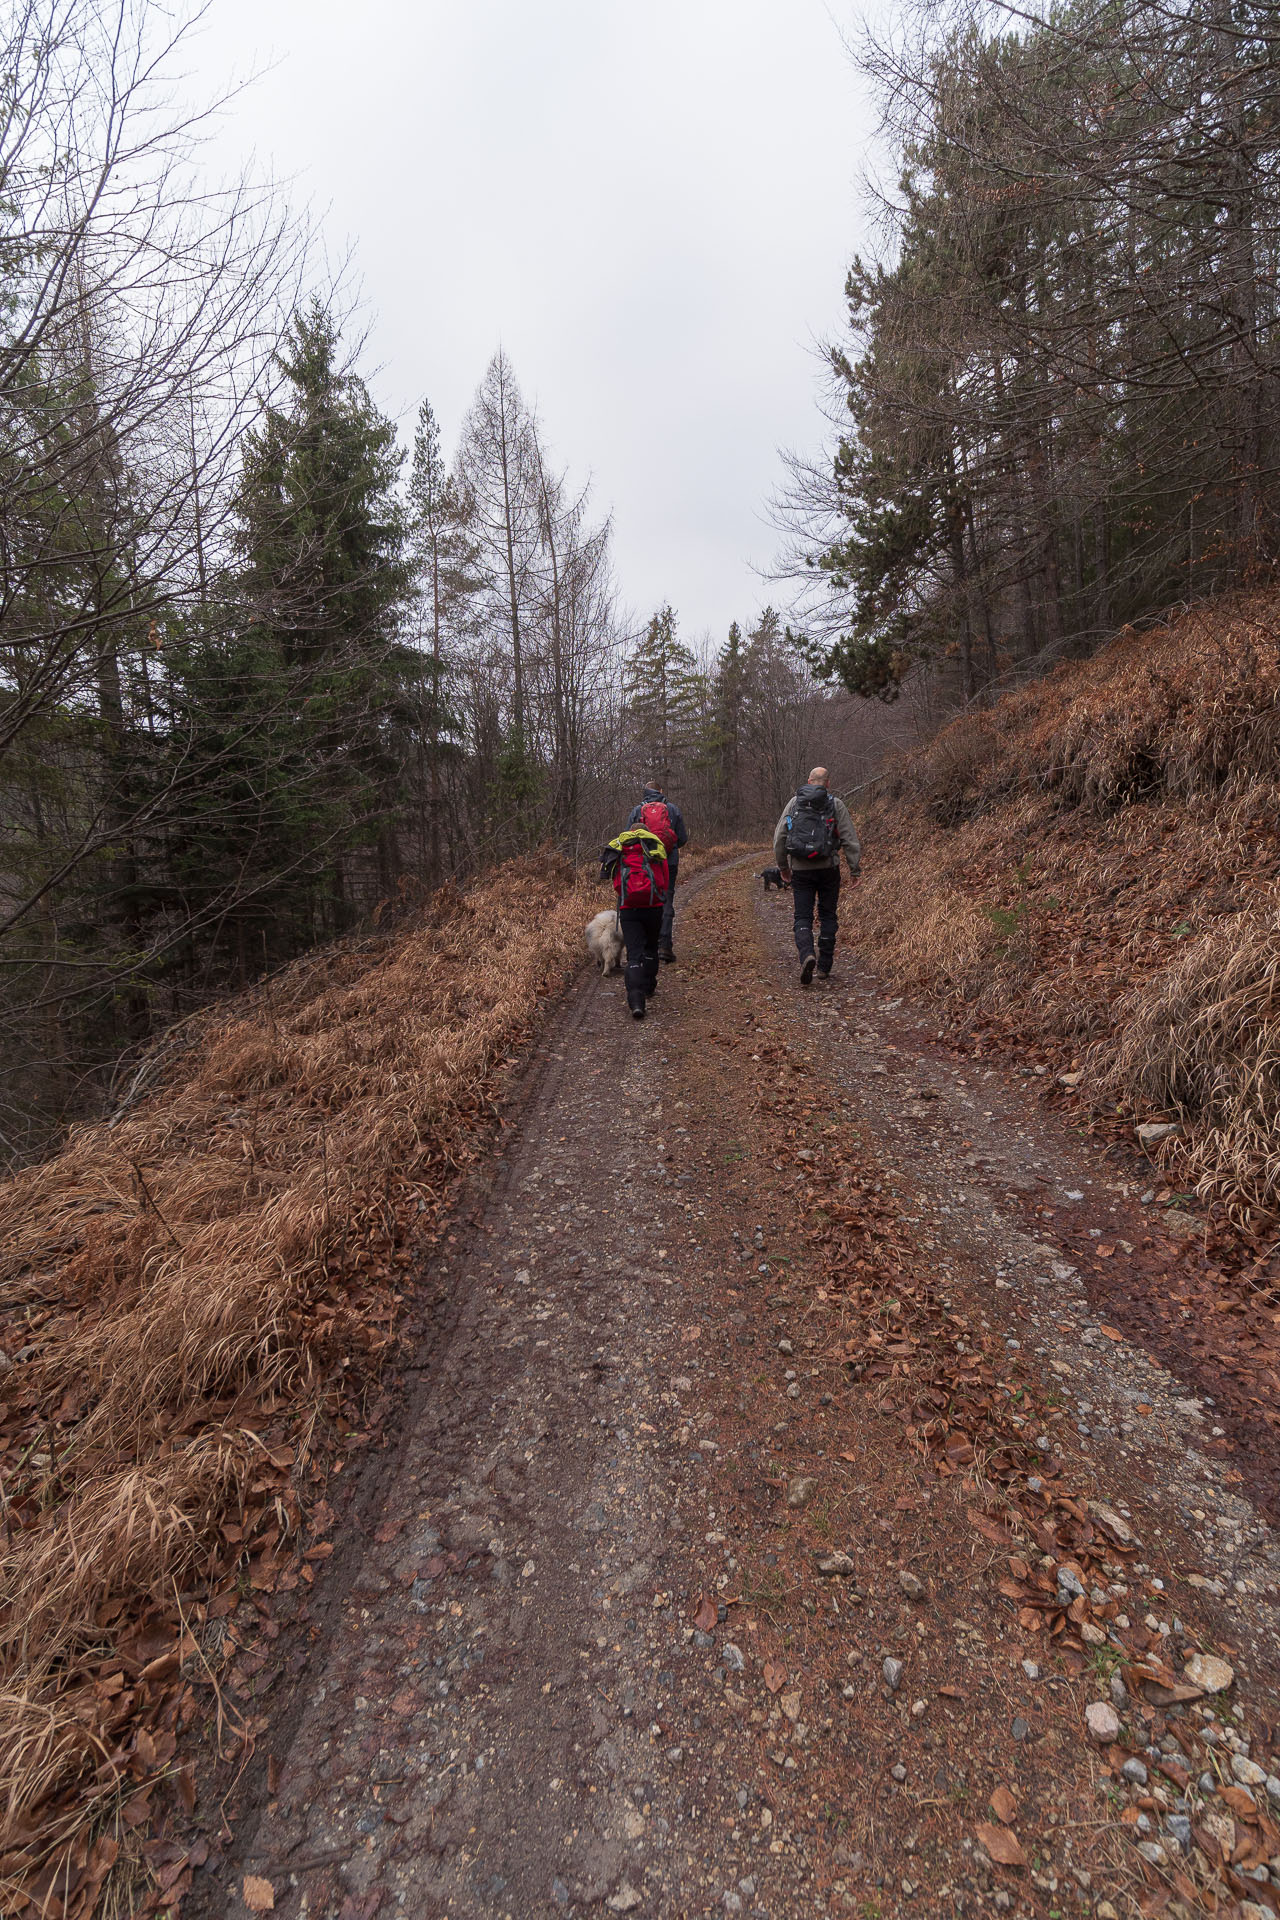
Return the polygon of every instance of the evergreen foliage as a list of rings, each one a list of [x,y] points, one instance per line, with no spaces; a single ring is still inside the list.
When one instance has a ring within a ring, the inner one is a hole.
[[[953,659],[966,697],[1007,673],[1087,650],[1121,623],[1270,570],[1280,552],[1280,369],[1276,287],[1280,248],[1280,125],[1273,111],[1280,51],[1272,10],[1252,2],[1084,0],[1002,28],[989,12],[956,0],[923,43],[873,52],[899,168],[898,194],[887,210],[893,242],[880,260],[855,260],[847,281],[848,338],[832,347],[829,362],[844,423],[826,486],[807,496],[809,532],[796,561],[808,581],[806,630],[813,665],[856,692],[891,698],[913,660]]]
[[[625,661],[623,685],[629,754],[638,776],[652,775],[665,786],[671,782],[674,769],[687,756],[693,744],[701,696],[698,666],[692,651],[678,638],[674,612],[668,604],[652,614],[643,636]]]

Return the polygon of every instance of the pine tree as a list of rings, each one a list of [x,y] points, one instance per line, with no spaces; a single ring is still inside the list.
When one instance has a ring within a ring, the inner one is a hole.
[[[403,519],[395,490],[401,459],[393,424],[376,411],[361,380],[338,363],[339,335],[332,318],[317,299],[294,319],[287,346],[277,362],[285,381],[284,402],[266,405],[261,425],[248,434],[237,505],[244,565],[239,584],[257,619],[273,633],[288,666],[368,668],[375,679],[393,657],[409,585]]]
[[[784,634],[780,617],[774,608],[766,606],[748,637],[743,659],[743,737],[748,747],[758,795],[770,809],[798,777],[795,764],[802,745],[802,703],[806,683],[800,660]]]
[[[442,835],[441,758],[452,750],[455,722],[450,706],[451,643],[474,621],[476,598],[483,585],[478,545],[470,533],[468,502],[456,476],[450,473],[443,458],[438,423],[426,398],[420,405],[408,494],[410,550],[418,582],[423,638],[417,735],[427,827],[424,861],[434,878],[440,876]]]
[[[637,772],[654,774],[666,788],[672,782],[673,772],[691,747],[699,701],[697,662],[689,648],[677,638],[675,615],[668,604],[651,617],[644,636],[624,665],[623,688],[632,749],[644,762]]]
[[[338,330],[318,300],[296,317],[278,363],[280,389],[249,434],[235,507],[242,566],[232,582],[226,620],[203,633],[177,661],[184,683],[175,696],[210,756],[224,755],[237,800],[209,811],[193,851],[192,882],[212,891],[235,884],[238,901],[225,920],[244,951],[244,918],[256,916],[250,900],[272,899],[280,875],[295,889],[322,881],[326,901],[308,938],[347,919],[340,853],[358,844],[375,845],[384,888],[396,877],[399,768],[390,741],[407,716],[405,691],[416,673],[415,653],[400,638],[411,587],[396,483],[400,460],[392,424],[375,410],[360,379],[340,364]],[[294,923],[313,918],[318,902],[305,914],[295,902]]]
[[[741,629],[735,620],[730,626],[726,642],[717,659],[714,679],[717,779],[722,826],[737,818],[740,808],[740,759],[742,736],[745,675]]]

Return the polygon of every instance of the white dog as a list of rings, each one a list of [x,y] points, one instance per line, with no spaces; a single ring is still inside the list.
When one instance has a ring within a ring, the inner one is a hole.
[[[600,962],[602,974],[607,975],[620,969],[624,946],[616,910],[606,909],[596,914],[585,929],[586,944],[593,957]]]

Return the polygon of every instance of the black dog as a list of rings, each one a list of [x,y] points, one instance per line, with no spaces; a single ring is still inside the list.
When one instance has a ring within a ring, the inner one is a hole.
[[[783,876],[777,865],[765,868],[760,875],[763,881],[766,893],[773,887],[781,891],[785,883]]]

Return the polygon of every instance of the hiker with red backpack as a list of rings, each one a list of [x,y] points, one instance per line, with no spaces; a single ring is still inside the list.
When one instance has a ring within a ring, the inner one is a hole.
[[[674,893],[678,875],[679,849],[686,844],[688,837],[680,808],[665,798],[662,787],[653,780],[644,786],[641,803],[634,808],[628,818],[627,827],[642,825],[662,839],[666,851],[669,874],[669,887],[667,900],[664,906],[658,952],[662,962],[675,962],[673,946]]]
[[[628,958],[624,976],[627,1002],[634,1020],[644,1019],[648,1000],[657,990],[659,967],[659,947],[664,911],[670,894],[670,881],[666,847],[662,839],[643,825],[628,826],[607,845],[602,856],[601,877],[611,879],[618,898],[618,922]]]
[[[837,909],[841,882],[840,857],[845,859],[852,885],[859,880],[861,851],[858,835],[843,800],[827,791],[827,769],[816,766],[788,805],[774,833],[774,858],[782,874],[789,877],[793,895],[794,938],[801,963],[800,982],[807,989],[816,972],[824,978],[831,973],[838,927]],[[816,955],[814,940],[815,905],[818,913],[819,927]]]

